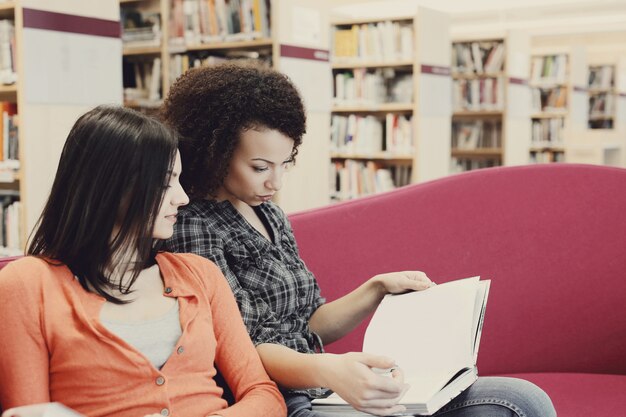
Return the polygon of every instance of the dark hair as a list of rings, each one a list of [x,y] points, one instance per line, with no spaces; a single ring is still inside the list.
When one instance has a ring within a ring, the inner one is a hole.
[[[230,160],[243,132],[249,129],[273,129],[294,140],[293,159],[296,155],[306,129],[306,119],[303,102],[296,88],[287,76],[276,71],[251,62],[236,61],[191,70],[182,75],[172,86],[161,110],[161,116],[164,122],[179,133],[181,158],[185,169],[181,176],[181,184],[192,199],[214,196],[226,177]]]
[[[76,121],[66,140],[49,197],[32,235],[27,254],[41,257],[67,265],[85,289],[96,292],[112,303],[124,303],[107,291],[116,286],[120,292],[127,294],[143,268],[154,262],[155,241],[152,237],[154,224],[174,162],[177,149],[177,135],[158,121],[133,110],[120,107],[100,106],[83,115]],[[119,274],[133,272],[127,282],[112,282],[109,275],[114,271]],[[131,263],[123,263],[136,255]]]

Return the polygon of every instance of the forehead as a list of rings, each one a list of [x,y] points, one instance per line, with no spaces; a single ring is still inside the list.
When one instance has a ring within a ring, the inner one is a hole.
[[[237,151],[246,157],[251,158],[263,158],[271,161],[278,160],[282,161],[290,156],[294,145],[294,140],[276,130],[270,129],[257,130],[250,129],[243,132],[240,139]]]

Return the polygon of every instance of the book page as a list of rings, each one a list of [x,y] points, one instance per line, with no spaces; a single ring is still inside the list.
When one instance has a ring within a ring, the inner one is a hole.
[[[407,379],[419,377],[423,375],[440,379],[445,383],[462,368],[472,368],[474,364],[474,348],[475,333],[473,326],[476,295],[479,285],[479,276],[441,284],[423,291],[385,297],[376,311],[366,331],[363,347],[363,351],[392,357],[404,371]]]

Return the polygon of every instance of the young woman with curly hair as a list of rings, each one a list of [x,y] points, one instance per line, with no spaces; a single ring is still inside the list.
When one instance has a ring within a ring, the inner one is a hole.
[[[434,284],[422,271],[408,271],[376,275],[342,298],[326,304],[314,277],[302,261],[287,217],[270,199],[280,189],[283,174],[293,164],[305,130],[305,113],[302,100],[297,90],[287,77],[273,70],[252,64],[228,63],[215,66],[191,70],[174,83],[162,109],[163,120],[181,134],[180,149],[185,170],[180,181],[191,197],[191,203],[180,211],[174,234],[166,243],[171,251],[196,253],[213,260],[223,271],[235,295],[242,316],[268,374],[282,388],[291,417],[325,416],[311,409],[311,398],[323,396],[330,388],[359,410],[378,415],[401,413],[405,408],[397,403],[406,389],[401,370],[395,371],[391,378],[377,374],[372,368],[392,368],[394,359],[358,352],[337,355],[323,353],[323,345],[343,337],[376,308],[385,294],[423,290]],[[443,415],[458,417],[475,415],[545,417],[554,415],[550,400],[540,389],[525,381],[501,378],[482,378],[439,412]]]

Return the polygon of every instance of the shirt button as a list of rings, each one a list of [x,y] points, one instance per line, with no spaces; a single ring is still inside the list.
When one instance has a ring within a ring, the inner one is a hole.
[[[177,353],[180,354],[182,354],[184,352],[184,348],[183,346],[179,346],[177,349]]]
[[[171,287],[166,287],[164,291],[167,294],[173,293],[171,292],[173,291]]]
[[[155,381],[158,386],[162,386],[165,382],[165,378],[161,376],[157,377]]]
[[[307,293],[303,290],[299,290],[299,293],[298,293],[300,297],[304,298],[306,294]]]
[[[165,408],[163,408],[160,413],[163,416],[169,416],[170,412],[169,414],[169,409]]]

